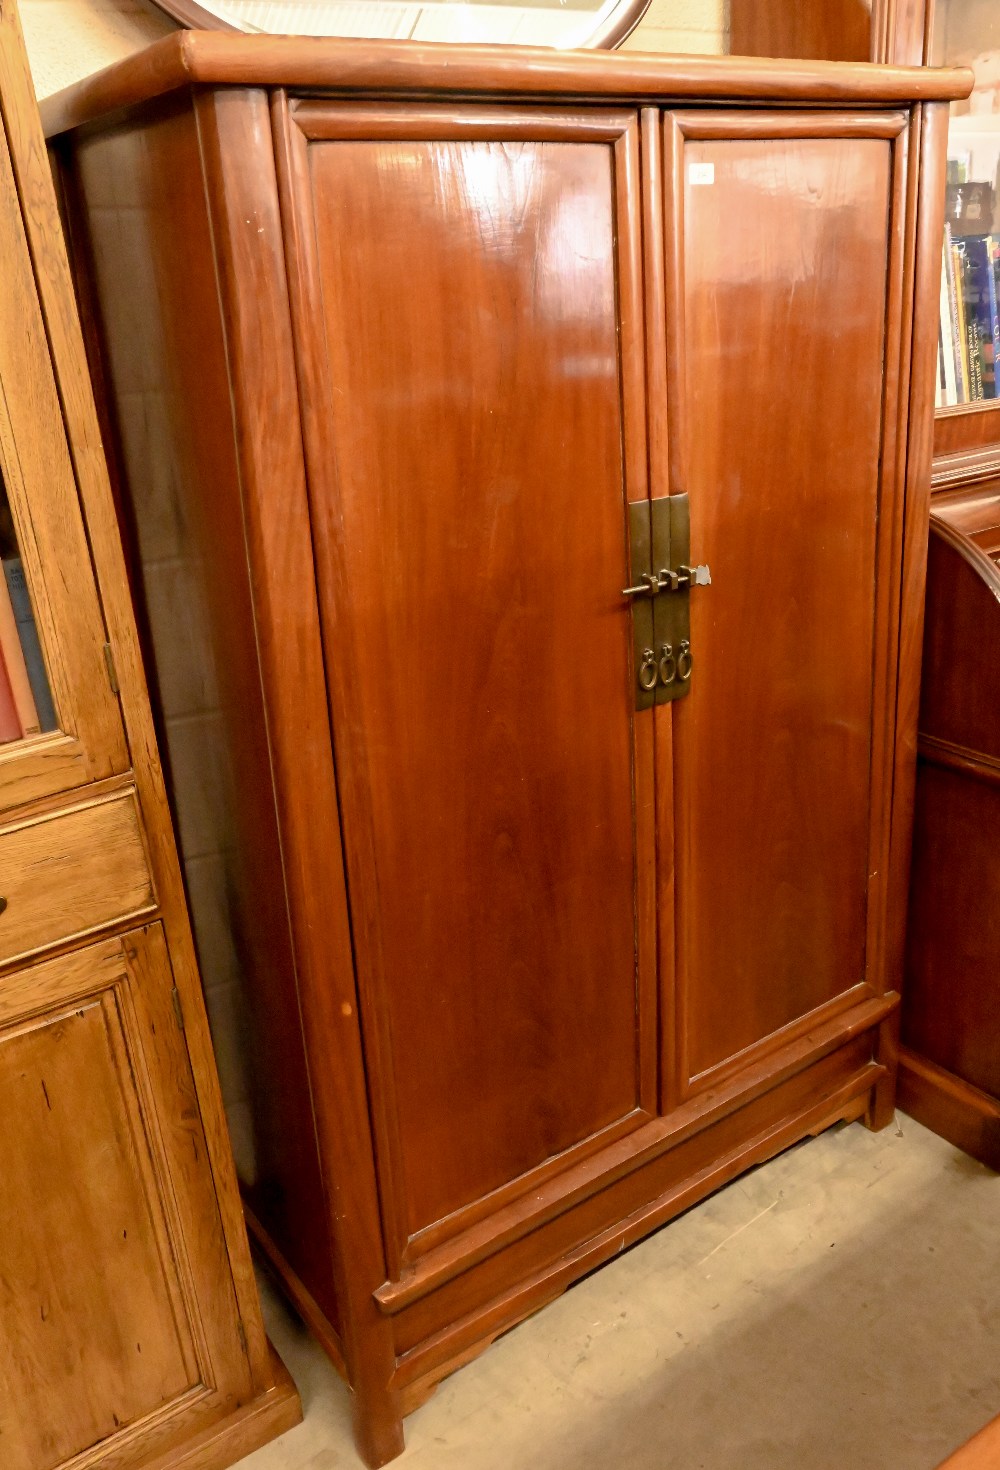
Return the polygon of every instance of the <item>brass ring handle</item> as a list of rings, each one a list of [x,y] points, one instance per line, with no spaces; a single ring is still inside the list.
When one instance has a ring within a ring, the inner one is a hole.
[[[677,660],[677,678],[683,682],[690,678],[693,663],[693,659],[690,649],[690,644],[688,640],[682,640]]]
[[[661,646],[659,665],[659,679],[663,685],[668,686],[673,683],[678,674],[678,658],[674,655],[671,643],[666,643]]]
[[[657,663],[654,650],[647,648],[643,652],[638,672],[638,681],[640,686],[645,692],[649,692],[655,688],[658,676]]]

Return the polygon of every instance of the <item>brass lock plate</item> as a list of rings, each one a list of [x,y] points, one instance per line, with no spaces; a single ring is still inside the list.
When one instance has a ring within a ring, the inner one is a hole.
[[[710,585],[711,577],[708,566],[690,566],[690,515],[688,495],[678,494],[629,504],[629,534],[631,585],[622,592],[631,599],[636,708],[640,710],[681,698],[690,691],[694,662],[690,639],[690,592],[693,587]]]

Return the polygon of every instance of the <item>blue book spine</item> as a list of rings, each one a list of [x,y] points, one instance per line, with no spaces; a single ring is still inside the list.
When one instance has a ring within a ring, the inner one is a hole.
[[[995,315],[991,314],[991,292],[993,299],[992,311],[995,312],[996,292],[991,243],[987,236],[970,236],[963,239],[963,287],[970,348],[970,371],[973,370],[972,354],[978,357],[977,383],[981,383],[981,390],[973,396],[988,399],[996,398],[995,363]]]
[[[994,238],[990,236],[986,239],[987,255],[987,276],[989,307],[992,330],[994,377],[994,397],[1000,397],[1000,311],[998,311],[998,301],[996,267],[998,245]]]
[[[26,668],[39,719],[40,730],[44,732],[57,729],[57,719],[45,667],[26,578],[20,557],[12,557],[3,559],[3,568],[25,661]]]

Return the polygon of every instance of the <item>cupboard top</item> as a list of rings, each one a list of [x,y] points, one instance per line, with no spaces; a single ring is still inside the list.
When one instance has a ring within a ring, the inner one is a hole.
[[[333,93],[420,96],[609,99],[658,102],[679,99],[794,102],[810,105],[948,101],[969,96],[974,78],[970,69],[891,67],[862,64],[649,55],[633,52],[559,51],[520,47],[470,46],[390,41],[251,36],[211,32],[180,31],[50,98],[42,104],[43,122],[49,136],[188,85],[282,87]]]

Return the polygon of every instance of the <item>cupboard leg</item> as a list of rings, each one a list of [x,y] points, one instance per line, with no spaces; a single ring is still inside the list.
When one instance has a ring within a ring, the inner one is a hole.
[[[865,1126],[872,1131],[880,1131],[891,1123],[895,1116],[900,1026],[898,1009],[880,1025],[875,1059],[888,1069],[887,1073],[872,1090],[864,1120]]]
[[[402,1417],[397,1401],[397,1396],[391,1389],[352,1392],[352,1413],[355,1444],[360,1456],[371,1470],[376,1470],[401,1454],[405,1446]]]

